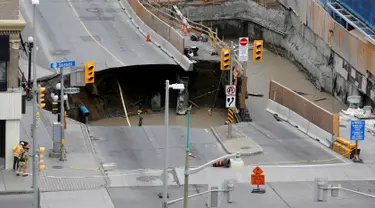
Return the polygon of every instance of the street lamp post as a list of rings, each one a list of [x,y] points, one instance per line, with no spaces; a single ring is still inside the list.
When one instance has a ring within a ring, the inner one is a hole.
[[[165,138],[165,158],[164,162],[163,181],[163,208],[167,208],[168,204],[167,205],[168,186],[167,182],[168,178],[168,159],[169,153],[168,149],[169,145],[169,128],[168,124],[169,120],[169,89],[171,88],[175,90],[184,90],[185,88],[184,84],[169,84],[169,80],[166,80],[165,87]]]
[[[27,84],[29,91],[32,88],[31,82],[32,84],[31,77],[31,70],[32,66],[31,68],[32,62],[32,52],[34,44],[34,38],[30,36],[29,38],[28,36],[28,43],[27,41],[28,51],[28,80]],[[29,96],[33,94],[29,92],[28,95]]]
[[[36,55],[36,51],[38,50],[33,50],[33,83],[32,92],[33,96],[32,100],[33,108],[33,123],[31,127],[31,133],[32,143],[33,169],[33,178],[32,182],[34,194],[34,208],[40,208],[39,193],[38,177],[39,173],[39,166],[38,168],[39,159],[37,147],[36,129],[37,127],[37,119],[36,117],[38,112],[37,101],[38,90],[37,83],[37,77],[36,60],[37,62]],[[32,0],[33,10],[33,20],[32,25],[33,23],[32,30],[33,44],[37,47],[35,31],[36,19],[36,7],[39,3],[39,0]],[[29,76],[30,78],[30,74],[29,72]]]

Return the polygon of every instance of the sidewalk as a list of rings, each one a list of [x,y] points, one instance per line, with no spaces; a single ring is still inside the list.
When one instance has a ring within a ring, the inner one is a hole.
[[[38,144],[46,148],[44,160],[45,170],[40,173],[39,183],[41,191],[51,191],[74,190],[94,188],[102,187],[106,185],[106,179],[103,175],[99,163],[93,154],[93,149],[86,126],[69,118],[67,122],[67,128],[65,131],[65,145],[67,152],[67,161],[61,161],[57,158],[52,158],[48,157],[48,152],[52,149],[53,145],[51,134],[52,122],[56,120],[56,116],[47,111],[41,110],[41,118],[37,129],[36,136]],[[13,171],[1,170],[0,187],[0,192],[27,192],[31,191],[32,176],[24,177],[17,177]],[[32,122],[32,107],[30,102],[28,102],[26,112],[28,113],[22,116],[21,124],[20,139],[27,141],[32,145],[30,134],[30,126]],[[32,174],[32,161],[29,162],[28,172]]]
[[[259,154],[263,152],[263,149],[249,137],[245,135],[239,131],[232,125],[232,129],[231,138],[228,138],[228,126],[226,125],[222,125],[224,126],[211,127],[212,132],[221,144],[226,152],[230,154],[238,152],[243,156],[249,156]]]

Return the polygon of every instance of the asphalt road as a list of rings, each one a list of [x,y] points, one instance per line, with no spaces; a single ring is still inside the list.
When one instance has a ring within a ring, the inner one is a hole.
[[[320,144],[301,132],[296,128],[291,127],[288,123],[283,122],[271,121],[272,122],[256,123],[245,123],[237,124],[236,126],[239,130],[252,139],[263,148],[263,153],[249,157],[244,158],[245,163],[250,164],[268,164],[272,165],[291,164],[311,164],[334,163],[344,162],[337,158],[335,154],[333,154],[331,150]]]
[[[281,183],[267,183],[265,187],[267,193],[261,194],[250,193],[254,187],[249,184],[236,184],[233,194],[233,203],[229,204],[227,203],[225,194],[221,194],[221,208],[240,208],[249,207],[266,208],[270,207],[285,208],[316,208],[316,207],[331,208],[374,207],[375,199],[358,195],[344,191],[340,191],[338,197],[334,198],[329,195],[327,202],[317,202],[314,198],[314,182],[285,182]],[[113,203],[116,208],[126,208],[124,207],[141,208],[156,207],[161,206],[161,200],[156,196],[160,191],[160,187],[133,187],[131,188],[107,188]],[[346,182],[335,182],[332,184],[340,184],[345,188],[357,190],[367,193],[372,194],[375,187],[374,182],[370,181],[348,181]],[[207,207],[208,198],[206,194],[205,196],[196,197],[189,200],[189,207],[203,208]],[[170,200],[183,197],[183,187],[169,187]],[[190,186],[189,190],[189,194],[195,194],[207,190],[207,186]],[[182,207],[182,202],[168,206],[172,208]]]
[[[31,208],[33,205],[33,195],[31,194],[23,194],[19,195],[0,195],[0,207],[3,208]]]
[[[125,170],[144,168],[162,168],[164,159],[164,126],[123,127],[113,127],[89,126],[90,133],[93,137],[92,140],[98,155],[105,163],[116,163],[118,169],[127,169]],[[191,131],[191,153],[197,157],[190,160],[190,165],[195,166],[203,164],[211,160],[226,154],[211,132],[204,129],[193,129]],[[185,149],[186,127],[170,126],[169,143],[169,161],[170,167],[182,166],[184,162]]]
[[[132,24],[123,10],[120,6],[117,0],[106,0],[102,1],[94,0],[53,0],[49,1],[41,1],[36,10],[37,37],[39,42],[38,64],[45,68],[49,68],[49,63],[55,61],[60,61],[62,57],[68,60],[75,60],[77,67],[82,67],[85,61],[94,61],[96,64],[96,71],[103,70],[109,68],[125,66],[156,64],[176,64],[171,58],[150,42],[146,42],[144,37]],[[30,1],[21,0],[21,11],[28,24],[23,34],[24,40],[31,35],[32,6]]]

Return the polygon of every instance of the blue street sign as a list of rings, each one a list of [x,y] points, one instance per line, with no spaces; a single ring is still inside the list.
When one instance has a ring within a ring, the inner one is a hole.
[[[50,68],[62,68],[71,67],[75,66],[75,61],[67,61],[63,62],[60,62],[50,63]]]
[[[365,138],[365,120],[353,120],[351,121],[350,132],[350,140],[364,140]]]

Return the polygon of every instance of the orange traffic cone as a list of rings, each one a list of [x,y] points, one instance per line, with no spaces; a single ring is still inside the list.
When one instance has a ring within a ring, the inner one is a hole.
[[[146,39],[147,42],[150,42],[151,41],[150,36],[151,35],[147,34]]]
[[[183,25],[181,31],[182,29],[183,34],[186,35],[188,34],[187,29],[185,25]]]

